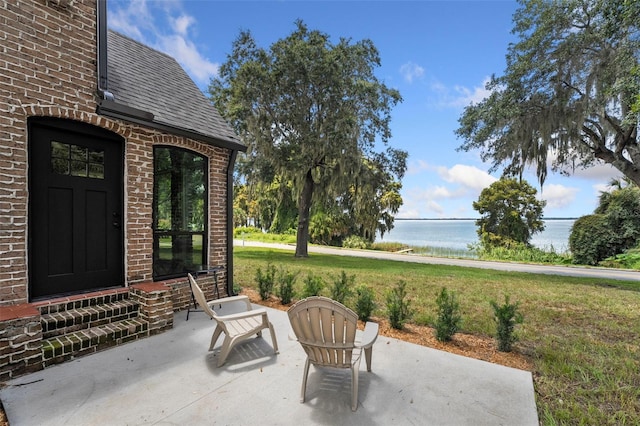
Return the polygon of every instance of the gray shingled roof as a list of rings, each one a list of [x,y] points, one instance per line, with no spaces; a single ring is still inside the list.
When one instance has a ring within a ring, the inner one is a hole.
[[[109,29],[107,39],[107,65],[108,91],[114,95],[116,103],[154,114],[153,123],[164,125],[218,140],[235,144],[242,144],[230,127],[222,118],[217,110],[199,89],[175,59],[114,31]]]

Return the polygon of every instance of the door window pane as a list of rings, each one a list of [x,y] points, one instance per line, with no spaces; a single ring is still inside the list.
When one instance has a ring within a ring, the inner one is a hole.
[[[99,179],[104,179],[104,150],[91,149],[82,146],[55,141],[51,141],[51,171],[56,174]]]

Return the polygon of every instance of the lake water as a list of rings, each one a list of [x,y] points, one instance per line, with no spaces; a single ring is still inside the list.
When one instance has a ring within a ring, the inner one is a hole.
[[[466,251],[468,244],[478,243],[477,228],[474,219],[446,219],[442,220],[428,219],[424,220],[412,219],[402,220],[396,219],[394,223],[394,229],[385,234],[383,238],[377,237],[376,242],[398,242],[416,247],[435,247]],[[534,246],[547,250],[552,247],[557,252],[568,251],[568,241],[571,228],[575,219],[547,219],[545,223],[545,230],[533,236],[531,242]]]

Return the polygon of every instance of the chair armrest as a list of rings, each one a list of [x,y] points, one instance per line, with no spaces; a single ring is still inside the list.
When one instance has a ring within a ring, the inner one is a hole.
[[[354,344],[355,347],[360,348],[367,348],[372,346],[375,342],[378,336],[379,327],[378,323],[368,322],[365,324],[365,328],[362,334],[358,333],[357,340]]]
[[[211,306],[216,305],[222,305],[233,302],[238,302],[243,301],[246,305],[248,310],[253,310],[248,296],[244,295],[238,295],[236,296],[232,296],[208,301],[207,303]]]
[[[216,316],[216,320],[224,321],[240,319],[253,317],[258,316],[266,316],[267,313],[265,309],[257,309],[253,310],[232,314],[221,316]]]

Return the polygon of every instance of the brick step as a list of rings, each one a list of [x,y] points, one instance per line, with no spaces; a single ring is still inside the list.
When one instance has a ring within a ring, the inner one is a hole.
[[[115,289],[82,294],[78,295],[47,300],[33,303],[36,308],[40,310],[41,314],[50,314],[105,304],[116,303],[130,298],[130,292],[124,287],[119,289]]]
[[[142,338],[159,334],[173,327],[173,314],[172,287],[162,282],[144,282],[124,288],[109,289],[6,307],[0,305],[0,382],[42,369],[49,366]]]
[[[107,324],[123,320],[137,318],[139,310],[139,303],[126,299],[119,301],[88,306],[88,307],[65,310],[42,315],[41,318],[43,337],[45,339]]]
[[[80,330],[62,335],[51,337],[42,341],[43,364],[45,367],[50,365],[64,362],[80,356],[86,355],[140,338],[148,336],[149,332],[148,327],[148,323],[136,318],[117,321],[102,325]]]

